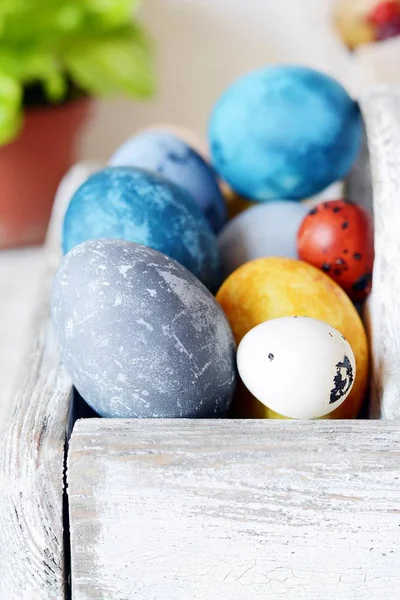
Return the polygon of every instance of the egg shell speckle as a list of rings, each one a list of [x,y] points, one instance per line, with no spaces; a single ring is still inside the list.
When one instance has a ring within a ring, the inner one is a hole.
[[[268,257],[251,261],[240,267],[226,279],[216,296],[227,316],[238,344],[249,330],[263,322],[275,318],[300,315],[318,319],[327,322],[345,336],[352,348],[357,362],[357,378],[350,394],[346,401],[331,414],[336,418],[357,418],[366,394],[369,378],[369,357],[367,336],[361,320],[352,302],[342,289],[323,272],[308,264],[298,260],[276,257]],[[246,412],[250,415],[254,415],[251,398],[234,398],[234,414],[243,415],[243,411],[235,409],[240,405],[247,405]],[[267,409],[263,411],[262,406],[256,408],[256,415],[264,414],[264,418],[268,418],[269,413]]]
[[[212,161],[219,174],[234,190],[250,199],[265,201],[282,198],[300,200],[314,195],[347,174],[356,158],[360,148],[362,137],[362,121],[359,108],[340,84],[329,76],[309,68],[286,65],[264,68],[250,72],[233,83],[224,93],[214,107],[209,124],[209,137]]]
[[[216,237],[200,209],[189,194],[179,187],[160,176],[141,169],[130,167],[108,167],[92,175],[75,193],[65,214],[63,225],[63,249],[65,254],[78,244],[90,239],[110,238],[131,241],[153,248],[173,258],[187,268],[203,282],[210,290],[215,291],[220,283],[221,269]]]
[[[52,299],[52,317],[63,363],[79,393],[98,414],[107,417],[138,418],[211,418],[224,417],[231,401],[235,386],[236,376],[235,356],[236,348],[229,325],[219,305],[205,287],[181,265],[160,253],[144,246],[119,240],[92,240],[78,246],[65,256],[54,280]]]
[[[145,131],[131,138],[119,147],[109,161],[111,166],[132,166],[142,168],[159,174],[186,190],[191,195],[202,210],[214,231],[218,232],[227,220],[227,209],[214,172],[211,166],[194,150],[182,140],[168,133],[161,131]]]
[[[252,394],[265,405],[280,414],[290,418],[305,419],[319,418],[332,412],[344,402],[351,391],[356,374],[356,364],[354,354],[349,344],[342,334],[323,321],[306,317],[293,316],[274,319],[262,323],[249,331],[242,340],[238,348],[237,359],[239,373],[243,381]]]
[[[297,247],[297,234],[302,221],[308,213],[309,207],[303,203],[291,202],[273,202],[254,206],[241,213],[229,222],[219,234],[218,241],[223,271],[227,278],[236,268],[253,259],[271,256],[279,256],[289,258],[298,258]]]

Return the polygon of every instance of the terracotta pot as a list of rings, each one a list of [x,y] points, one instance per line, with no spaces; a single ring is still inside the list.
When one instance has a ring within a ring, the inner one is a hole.
[[[45,107],[31,108],[26,111],[24,125],[19,137],[9,144],[0,148],[0,249],[39,244],[44,240],[56,190],[61,179],[75,161],[75,149],[77,137],[89,114],[92,100],[85,98],[54,107]]]

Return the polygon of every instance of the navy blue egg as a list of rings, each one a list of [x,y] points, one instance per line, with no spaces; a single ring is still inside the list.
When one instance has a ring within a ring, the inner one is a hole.
[[[63,364],[80,394],[94,411],[101,416],[127,418],[216,418],[225,416],[234,392],[236,380],[236,348],[229,324],[220,306],[208,290],[190,272],[177,262],[154,250],[134,243],[120,240],[91,240],[77,246],[63,258],[54,280],[52,298],[52,314],[54,327]]]
[[[160,131],[146,131],[131,138],[118,148],[110,160],[110,165],[117,166],[130,166],[139,167],[159,174],[188,191],[203,211],[214,231],[218,232],[227,221],[227,212],[225,202],[221,192],[213,169],[199,154],[183,141],[168,133]]]
[[[200,209],[186,191],[158,175],[132,167],[108,167],[89,177],[73,196],[66,212],[63,224],[63,250],[65,254],[77,245],[89,239],[108,238],[128,240],[151,247],[173,258],[190,270],[194,274],[212,291],[216,291],[220,284],[221,270],[218,248],[216,237]]]
[[[283,198],[297,200],[313,196],[347,174],[355,160],[360,148],[362,136],[362,120],[359,108],[340,84],[326,75],[308,68],[291,66],[279,66],[256,70],[241,78],[228,88],[215,105],[209,124],[209,139],[213,164],[220,175],[240,194],[257,201],[266,201]]]

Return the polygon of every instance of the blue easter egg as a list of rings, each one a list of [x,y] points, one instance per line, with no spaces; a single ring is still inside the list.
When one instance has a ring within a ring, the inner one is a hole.
[[[213,163],[220,175],[240,194],[257,201],[266,201],[283,198],[299,200],[316,194],[347,174],[356,158],[360,148],[362,137],[362,120],[359,108],[340,84],[329,76],[308,68],[292,66],[280,66],[260,69],[252,72],[237,80],[221,97],[214,108],[209,125],[209,138]]]
[[[63,258],[54,280],[52,298],[52,314],[54,327],[63,364],[76,388],[91,408],[101,416],[117,418],[214,418],[225,417],[235,389],[236,379],[236,348],[230,326],[220,305],[199,280],[179,263],[152,249],[128,241],[103,239],[88,241],[76,247]]]
[[[246,262],[259,258],[274,256],[297,259],[297,235],[300,225],[310,209],[308,204],[291,201],[280,201],[257,205],[241,213],[229,222],[220,233],[218,237],[219,247],[224,277],[228,277],[231,273]]]
[[[214,231],[218,232],[227,220],[227,212],[224,200],[213,169],[199,154],[183,141],[168,133],[160,131],[145,131],[124,143],[114,154],[108,164],[115,166],[130,166],[139,167],[159,174],[189,192],[205,214]]]
[[[66,212],[63,224],[63,248],[64,254],[85,240],[104,238],[121,239],[138,243],[155,249],[178,261],[201,280],[211,290],[215,292],[220,283],[220,262],[216,237],[201,210],[186,191],[160,176],[141,169],[130,167],[108,167],[89,177],[73,196]]]

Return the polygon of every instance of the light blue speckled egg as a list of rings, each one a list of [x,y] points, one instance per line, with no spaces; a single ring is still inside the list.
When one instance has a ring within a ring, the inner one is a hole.
[[[141,169],[130,167],[108,167],[89,177],[73,196],[66,212],[63,224],[63,248],[64,254],[85,240],[104,238],[121,239],[138,243],[155,249],[178,261],[196,276],[212,291],[216,291],[220,283],[220,262],[216,237],[201,210],[186,191],[161,176]]]
[[[258,258],[274,256],[297,259],[297,233],[302,221],[310,209],[307,204],[290,201],[280,201],[257,205],[241,213],[229,222],[219,234],[218,239],[224,277],[228,277],[232,272],[245,263]]]
[[[161,131],[153,131],[149,130],[141,133],[130,139],[118,148],[108,163],[114,166],[133,166],[143,168],[161,175],[189,192],[205,214],[214,231],[218,232],[227,220],[227,212],[224,199],[221,192],[213,169],[199,154],[183,141],[168,133]]]
[[[306,198],[316,194],[348,173],[359,152],[362,136],[362,120],[359,108],[340,84],[326,75],[308,68],[292,66],[276,66],[253,71],[238,80],[228,88],[215,105],[209,124],[209,138],[212,160],[219,174],[240,194],[257,201],[266,201],[283,198],[297,200]]]

